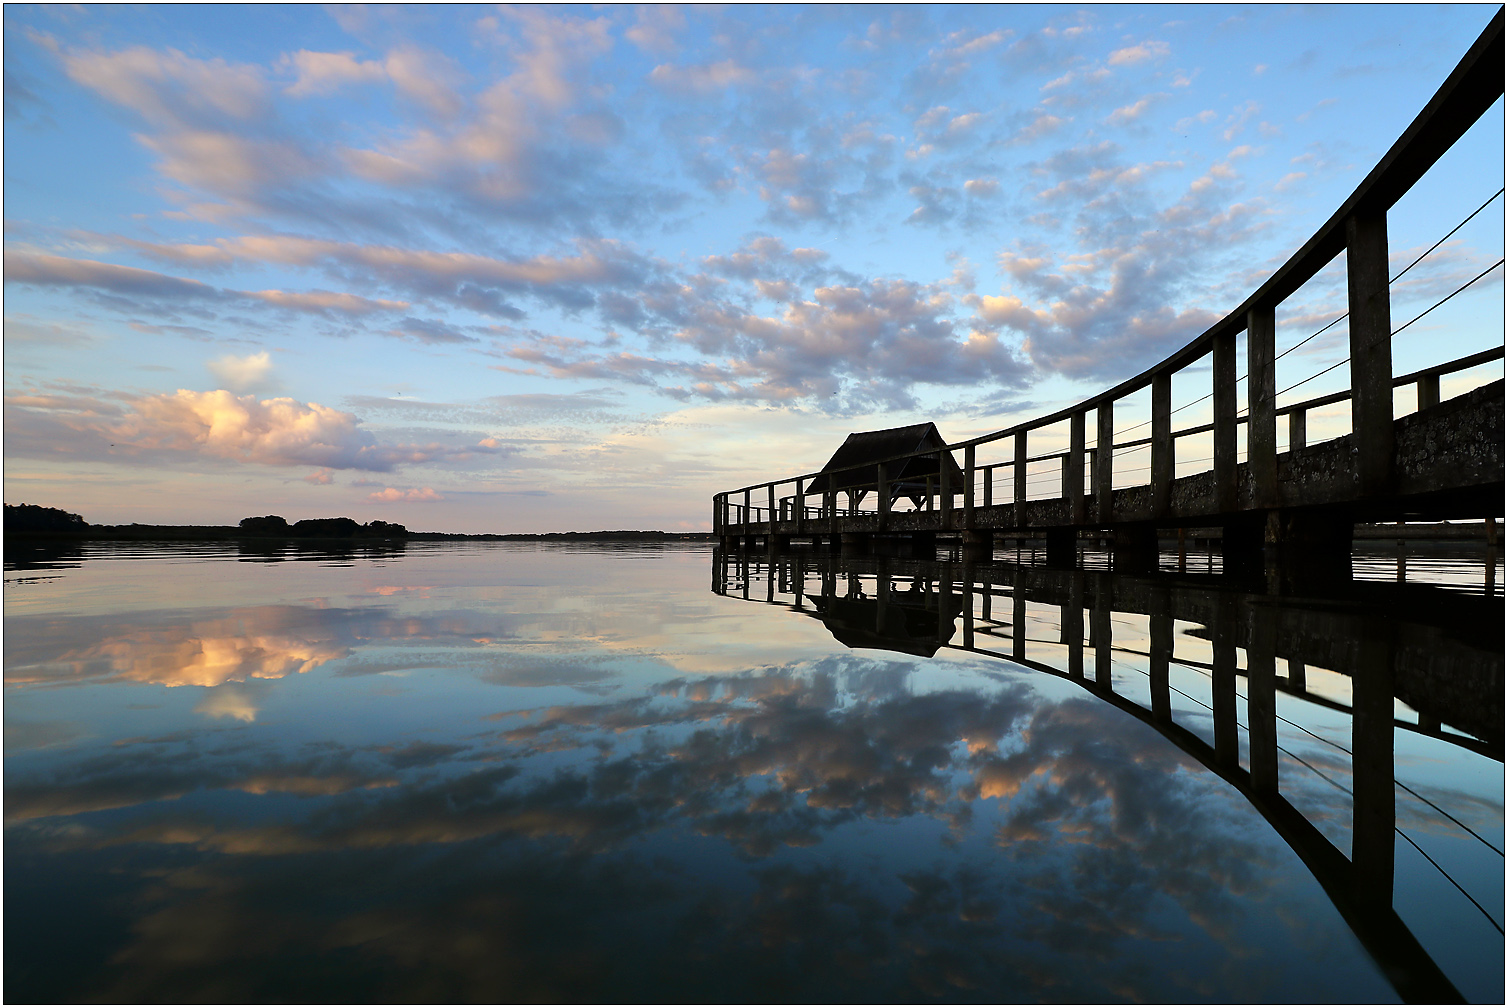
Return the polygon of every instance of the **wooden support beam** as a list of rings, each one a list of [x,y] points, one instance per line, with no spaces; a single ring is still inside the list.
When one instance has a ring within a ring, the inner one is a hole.
[[[888,531],[891,506],[887,474],[887,463],[881,462],[876,464],[876,488],[878,511],[878,531]]]
[[[964,505],[963,526],[967,531],[974,528],[975,490],[975,468],[976,452],[975,445],[971,444],[965,447],[964,454]]]
[[[805,511],[804,479],[798,478],[795,483],[795,492],[793,500],[793,504],[795,511],[795,532],[799,535],[804,533]]]
[[[1102,401],[1097,408],[1097,428],[1096,461],[1094,476],[1097,520],[1103,525],[1115,520],[1112,512],[1113,474],[1114,409],[1112,401]]]
[[[1111,611],[1108,607],[1108,600],[1102,591],[1096,591],[1096,605],[1091,614],[1090,620],[1094,651],[1095,684],[1098,689],[1107,692],[1113,692],[1113,636]]]
[[[993,505],[993,483],[995,466],[985,466],[982,471],[984,475],[983,484],[983,505],[986,509]]]
[[[1160,722],[1171,722],[1169,669],[1174,647],[1173,619],[1166,611],[1151,615],[1149,623],[1150,637],[1149,673],[1151,694],[1151,708],[1154,715]]]
[[[767,499],[768,503],[767,516],[769,527],[769,533],[773,539],[776,517],[775,484],[771,483],[767,489]]]
[[[1013,588],[1011,624],[1012,628],[1012,656],[1018,658],[1024,658],[1026,654],[1026,635],[1027,623],[1025,590],[1018,584]]]
[[[1271,304],[1254,306],[1247,314],[1248,376],[1248,417],[1247,430],[1248,460],[1255,491],[1255,504],[1260,508],[1276,507],[1278,490],[1276,448],[1275,383],[1275,309]]]
[[[1163,372],[1154,376],[1152,387],[1151,482],[1153,493],[1153,513],[1155,517],[1163,517],[1169,512],[1171,500],[1171,486],[1174,478],[1175,462],[1175,444],[1171,434],[1171,373]]]
[[[1289,451],[1300,449],[1306,446],[1306,410],[1294,410],[1288,413],[1289,423]]]
[[[1060,616],[1063,626],[1063,641],[1068,647],[1068,675],[1078,679],[1084,679],[1084,579],[1082,574],[1076,574],[1070,582],[1068,600],[1060,610]]]
[[[1087,512],[1084,489],[1085,430],[1086,414],[1083,410],[1073,414],[1070,419],[1070,443],[1066,464],[1069,475],[1068,494],[1068,508],[1071,521],[1076,524],[1084,524],[1087,520]]]
[[[1236,647],[1230,636],[1217,628],[1213,642],[1212,709],[1214,724],[1216,762],[1223,767],[1233,769],[1238,765],[1239,753],[1236,676],[1237,672]]]
[[[1251,780],[1254,790],[1267,795],[1277,795],[1279,791],[1279,768],[1277,734],[1275,649],[1276,634],[1271,607],[1253,606],[1247,609],[1248,623],[1247,671],[1249,756]]]
[[[1236,485],[1237,459],[1236,332],[1229,331],[1220,334],[1213,340],[1212,369],[1214,456],[1213,465],[1216,488],[1216,506],[1219,511],[1233,511],[1236,503]]]
[[[1392,486],[1395,449],[1394,442],[1390,302],[1388,286],[1388,244],[1386,210],[1362,207],[1347,218],[1346,227],[1352,429],[1360,493],[1367,496],[1386,492]]]
[[[1019,527],[1025,527],[1027,522],[1027,484],[1026,463],[1028,444],[1028,431],[1019,431],[1014,438],[1013,480],[1014,488],[1013,499],[1015,506],[1015,524]]]

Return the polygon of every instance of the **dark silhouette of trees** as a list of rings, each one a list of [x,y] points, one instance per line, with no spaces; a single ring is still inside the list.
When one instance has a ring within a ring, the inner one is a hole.
[[[259,536],[286,536],[290,534],[290,528],[286,520],[282,516],[271,515],[263,517],[250,517],[242,519],[239,523],[240,529],[247,534]]]
[[[239,526],[243,534],[254,536],[301,538],[399,538],[408,536],[408,530],[403,525],[381,521],[373,521],[363,525],[348,517],[340,517],[302,520],[290,525],[282,516],[270,515],[261,517],[249,517],[240,521]]]
[[[15,505],[5,504],[4,509],[4,531],[9,532],[83,532],[88,525],[80,515],[54,508],[25,504]]]

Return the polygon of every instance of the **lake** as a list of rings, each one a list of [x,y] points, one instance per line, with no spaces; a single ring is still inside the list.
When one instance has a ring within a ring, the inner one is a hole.
[[[1501,561],[1476,544],[1358,548],[1351,583],[1298,587],[1220,573],[1217,559],[1194,552],[1154,577],[1119,578],[1092,552],[1079,571],[1053,571],[1003,548],[988,563],[955,555],[726,554],[708,547],[426,543],[341,549],[223,544],[11,544],[5,554],[6,999],[11,1002],[1363,1002],[1503,999],[1503,621]]]

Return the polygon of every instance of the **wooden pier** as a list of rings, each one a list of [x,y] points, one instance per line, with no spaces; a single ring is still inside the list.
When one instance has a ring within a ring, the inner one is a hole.
[[[1093,529],[1113,540],[1117,568],[1134,569],[1155,565],[1160,531],[1217,526],[1228,562],[1269,555],[1319,562],[1349,554],[1351,527],[1358,522],[1501,518],[1504,498],[1502,379],[1441,402],[1441,378],[1503,358],[1502,345],[1403,375],[1393,374],[1393,338],[1418,319],[1395,325],[1389,299],[1387,212],[1504,93],[1504,15],[1500,11],[1423,111],[1327,223],[1238,308],[1170,357],[1131,379],[1066,409],[986,436],[725,491],[713,497],[713,529],[727,548],[782,547],[798,537],[863,550],[877,537],[904,537],[920,543],[944,534],[986,553],[1000,537],[1045,536],[1050,563],[1071,564],[1078,535]],[[1275,318],[1279,305],[1344,252],[1350,327],[1347,389],[1280,406],[1276,386]],[[1172,390],[1176,374],[1208,368],[1211,421],[1174,430]],[[1152,412],[1147,436],[1116,440],[1116,403],[1149,389]],[[1311,445],[1306,421],[1313,410],[1350,401],[1351,433]],[[1175,478],[1180,440],[1208,435],[1214,445],[1208,468]],[[1056,493],[1029,493],[1028,468],[1045,464]],[[1246,334],[1246,402],[1238,398],[1238,338]],[[1412,387],[1416,409],[1395,419],[1394,392]],[[1136,482],[1127,483],[1132,453],[1149,455]],[[915,510],[896,510],[891,503],[905,495],[922,504]],[[1278,452],[1278,423],[1287,422],[1287,450]],[[874,506],[864,509],[859,486],[874,489]],[[933,473],[917,493],[917,470]]]

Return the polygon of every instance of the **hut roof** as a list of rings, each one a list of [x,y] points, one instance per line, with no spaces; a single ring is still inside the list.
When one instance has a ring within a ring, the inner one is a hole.
[[[864,432],[851,433],[805,490],[806,493],[823,493],[829,489],[874,488],[875,474],[871,467],[833,473],[850,466],[863,466],[868,463],[912,452],[943,448],[946,443],[932,422],[902,427]],[[919,479],[939,474],[939,466],[936,458],[916,457],[891,465],[890,479]],[[949,452],[942,452],[951,482],[955,487],[962,487],[963,472]]]
[[[877,599],[853,599],[830,596],[805,596],[816,611],[813,615],[821,620],[836,640],[850,648],[880,649],[932,658],[951,636],[954,622],[963,611],[963,597],[958,595],[930,595],[919,600],[903,601],[909,593],[894,593],[882,611]],[[943,609],[944,630],[939,630],[939,607]]]

